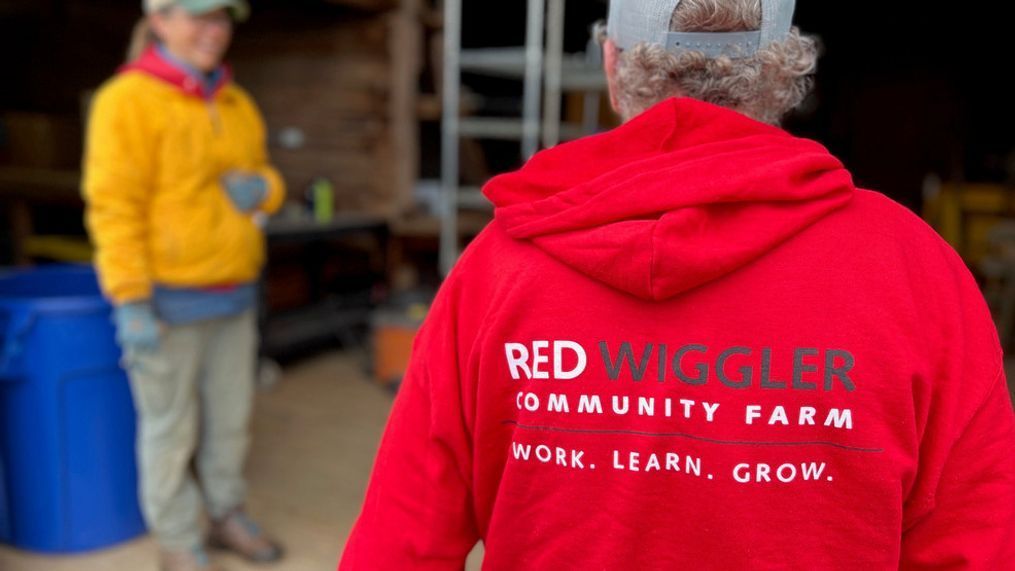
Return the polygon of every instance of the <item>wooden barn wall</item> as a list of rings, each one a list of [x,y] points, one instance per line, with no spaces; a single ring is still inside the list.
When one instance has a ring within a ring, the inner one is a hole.
[[[259,28],[245,39],[240,36],[231,56],[238,81],[251,92],[260,106],[271,134],[270,154],[289,185],[291,198],[297,201],[315,178],[324,177],[334,185],[337,209],[392,214],[404,204],[410,191],[417,151],[414,144],[415,129],[409,124],[414,103],[409,93],[415,85],[400,78],[412,76],[411,52],[405,45],[406,12],[388,11],[347,11],[325,19],[288,21],[284,27]],[[280,134],[294,128],[303,134],[303,143],[296,149],[282,145]]]

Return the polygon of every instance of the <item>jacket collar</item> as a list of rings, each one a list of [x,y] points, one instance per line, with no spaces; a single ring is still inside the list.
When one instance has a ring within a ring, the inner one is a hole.
[[[180,65],[163,55],[157,46],[151,46],[139,58],[121,67],[118,73],[124,73],[135,71],[147,74],[173,85],[188,95],[209,100],[213,99],[232,79],[232,70],[227,64],[223,64],[217,72],[216,76],[210,86],[206,86],[204,81]]]

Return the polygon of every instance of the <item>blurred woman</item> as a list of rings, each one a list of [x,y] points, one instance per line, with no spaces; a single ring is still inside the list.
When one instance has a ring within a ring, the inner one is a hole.
[[[267,158],[265,125],[251,97],[234,83],[222,59],[231,41],[234,22],[245,19],[250,9],[244,0],[144,0],[145,17],[136,30],[129,63],[99,90],[91,113],[85,161],[84,193],[87,204],[86,223],[97,249],[96,262],[103,289],[115,306],[115,322],[138,413],[138,461],[142,509],[149,527],[162,548],[161,565],[166,570],[214,570],[205,550],[206,543],[230,549],[253,561],[278,560],[282,550],[259,530],[244,512],[245,484],[241,469],[249,444],[248,423],[252,406],[256,355],[255,283],[264,261],[264,238],[256,219],[277,210],[284,200],[284,183]],[[207,541],[200,525],[204,508],[213,522]],[[194,459],[196,478],[189,470]]]

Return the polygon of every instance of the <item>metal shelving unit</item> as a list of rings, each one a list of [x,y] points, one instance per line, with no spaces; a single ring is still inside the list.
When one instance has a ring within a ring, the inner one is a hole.
[[[582,54],[570,55],[563,53],[565,0],[526,0],[526,43],[521,47],[461,49],[462,0],[444,0],[444,50],[442,140],[442,193],[443,213],[440,242],[440,269],[445,276],[458,257],[459,249],[458,213],[460,208],[490,208],[478,188],[461,187],[459,180],[459,143],[461,137],[520,141],[522,159],[526,160],[537,151],[541,143],[544,148],[552,147],[563,139],[573,139],[595,131],[597,115],[588,111],[594,105],[598,108],[598,96],[605,88],[605,81],[597,58],[591,59]],[[523,81],[521,117],[460,117],[456,111],[460,104],[462,71]],[[586,92],[586,113],[581,125],[561,124],[561,95],[565,92]]]

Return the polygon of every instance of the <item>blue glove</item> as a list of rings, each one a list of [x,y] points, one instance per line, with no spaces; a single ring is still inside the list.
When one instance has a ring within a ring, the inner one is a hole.
[[[226,175],[222,182],[229,197],[237,209],[242,212],[250,212],[262,203],[268,192],[268,181],[262,176],[245,174],[235,171]]]
[[[114,318],[117,334],[117,341],[124,350],[151,351],[157,350],[159,346],[160,326],[149,302],[137,302],[117,306],[114,311]]]

